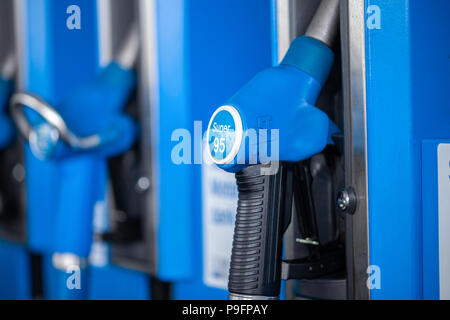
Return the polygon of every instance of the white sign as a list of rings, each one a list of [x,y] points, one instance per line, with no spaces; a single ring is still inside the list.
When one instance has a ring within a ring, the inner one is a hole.
[[[450,298],[450,144],[440,144],[438,147],[438,185],[439,229],[439,271],[440,293],[440,299],[449,300]]]
[[[108,224],[109,214],[108,207],[106,203],[107,199],[103,201],[99,201],[95,204],[94,211],[93,227],[94,233],[105,233],[108,229]],[[101,241],[93,241],[89,258],[89,263],[94,266],[99,267],[104,267],[108,264],[109,256],[108,243]]]
[[[227,289],[228,283],[228,277],[234,228],[238,196],[236,182],[234,174],[225,172],[213,164],[204,162],[202,166],[202,183],[203,215],[203,281],[207,286],[224,289]]]

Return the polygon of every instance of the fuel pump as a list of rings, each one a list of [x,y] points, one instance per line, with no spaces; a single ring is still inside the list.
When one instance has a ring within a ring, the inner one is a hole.
[[[18,130],[35,156],[44,161],[57,163],[62,179],[57,208],[54,217],[54,226],[52,263],[55,268],[62,271],[59,278],[56,282],[59,299],[87,298],[86,285],[80,290],[66,290],[67,270],[79,271],[85,284],[87,261],[93,238],[92,225],[96,191],[95,181],[100,181],[105,178],[101,175],[107,158],[124,152],[133,145],[136,133],[134,121],[123,110],[136,84],[136,77],[133,68],[137,58],[139,45],[137,27],[133,26],[115,59],[92,81],[79,87],[69,94],[61,105],[52,106],[36,95],[25,92],[18,92],[12,97],[10,111]]]
[[[235,172],[239,195],[228,286],[230,299],[279,299],[281,278],[311,277],[332,272],[342,268],[342,250],[338,248],[330,249],[336,241],[337,233],[333,226],[331,231],[319,228],[313,213],[315,203],[311,199],[312,179],[323,175],[328,180],[326,154],[317,155],[329,146],[339,146],[339,129],[324,112],[314,106],[333,66],[334,54],[331,48],[338,31],[339,17],[339,0],[322,0],[305,34],[295,39],[279,66],[264,70],[255,77],[212,115],[207,129],[207,145],[211,160],[226,171]],[[299,240],[311,246],[307,263],[296,263],[282,262],[283,234],[290,222],[293,198],[298,216],[303,235]],[[270,158],[266,150],[271,150]]]

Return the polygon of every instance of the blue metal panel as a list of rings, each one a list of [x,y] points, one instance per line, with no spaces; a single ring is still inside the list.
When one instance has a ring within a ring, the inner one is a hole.
[[[381,290],[372,290],[371,299],[417,299],[422,297],[421,238],[421,226],[418,163],[419,145],[413,141],[411,82],[411,58],[409,1],[369,1],[365,4],[380,6],[382,15],[382,29],[366,30],[367,120],[369,216],[370,264],[379,266],[381,270]]]
[[[193,227],[194,223],[190,216],[192,204],[191,196],[187,190],[191,190],[193,175],[190,166],[178,166],[172,163],[170,142],[173,130],[180,128],[189,128],[193,120],[188,102],[189,97],[187,72],[188,58],[186,44],[188,40],[185,32],[187,24],[185,14],[185,1],[179,0],[157,1],[157,16],[159,72],[160,104],[159,119],[154,117],[154,127],[159,129],[158,139],[160,143],[156,147],[158,151],[157,168],[159,184],[156,188],[158,192],[157,203],[159,215],[158,236],[158,276],[163,280],[177,280],[191,276],[194,271],[194,256],[190,253],[193,245]]]
[[[420,299],[424,297],[424,281],[430,278],[423,275],[423,261],[422,238],[430,235],[422,233],[421,189],[422,185],[421,141],[425,138],[449,136],[448,120],[450,116],[446,94],[442,87],[449,84],[450,62],[448,58],[449,44],[443,40],[448,39],[450,27],[447,17],[450,7],[449,1],[434,1],[432,5],[427,1],[405,1],[365,0],[366,8],[370,5],[377,5],[381,10],[381,29],[366,29],[367,120],[369,213],[370,264],[379,266],[381,270],[381,289],[371,289],[371,299]]]
[[[44,268],[44,298],[50,300],[82,300],[86,299],[87,294],[90,284],[86,281],[88,273],[83,270],[80,274],[80,279],[81,288],[79,289],[76,288],[72,289],[68,289],[67,283],[73,281],[79,281],[73,279],[74,273],[68,273],[63,270],[60,270],[53,268],[51,256],[47,255],[45,261]]]
[[[25,300],[31,298],[31,282],[30,257],[24,246],[0,240],[0,300]]]
[[[69,290],[64,286],[70,274],[54,269],[51,258],[53,251],[70,252],[86,257],[89,253],[92,236],[89,230],[92,226],[91,215],[86,215],[83,225],[74,225],[74,219],[79,215],[93,212],[95,202],[104,200],[107,176],[104,160],[92,155],[85,155],[59,161],[43,161],[36,159],[27,146],[26,148],[28,242],[31,249],[44,255],[44,296],[49,299],[71,299],[84,298],[88,288],[90,297],[108,297],[127,298],[147,298],[148,283],[146,274],[117,269],[109,266],[100,269],[93,267],[81,273],[83,278],[86,274],[89,279],[82,278],[82,291]],[[25,5],[24,21],[25,33],[21,61],[23,68],[22,89],[40,96],[54,106],[58,108],[75,88],[94,78],[99,72],[98,58],[97,15],[96,1],[88,0],[26,0]],[[67,7],[75,4],[81,8],[81,30],[70,30],[66,27]],[[123,290],[124,283],[131,288],[127,291]],[[106,281],[109,276],[114,278]],[[56,226],[61,228],[55,231]]]
[[[110,265],[106,267],[97,267],[91,266],[88,271],[89,299],[92,300],[146,300],[150,299],[149,275],[143,273],[114,266]]]
[[[270,1],[250,0],[245,2],[237,0],[219,1],[187,1],[187,13],[189,45],[190,71],[189,75],[191,92],[189,99],[193,120],[202,121],[205,131],[213,107],[221,105],[235,92],[258,72],[271,65],[270,34]],[[209,299],[226,299],[228,292],[224,290],[209,287],[204,284],[202,279],[203,271],[203,251],[201,205],[201,166],[197,165],[192,169],[195,179],[190,189],[193,202],[192,211],[194,243],[193,249],[196,273],[191,283],[181,284],[176,288],[177,298],[182,299],[196,298]],[[192,121],[187,128],[192,128]]]
[[[38,95],[53,105],[58,105],[74,87],[92,78],[98,70],[97,41],[96,26],[96,13],[95,2],[88,0],[69,1],[41,0],[26,0],[25,5],[25,30],[23,48],[25,49],[21,60],[23,73],[21,78],[23,79],[22,89]],[[34,157],[26,146],[25,161],[27,172],[26,183],[27,195],[28,242],[31,248],[39,252],[52,252],[53,226],[60,204],[58,200],[64,184],[58,177],[60,167],[58,163],[51,161],[41,161]],[[69,30],[66,26],[66,8],[72,4],[78,4],[82,10],[82,30]]]
[[[59,189],[54,178],[56,174],[56,167],[51,163],[37,161],[32,154],[29,148],[25,146],[25,165],[27,169],[26,185],[27,191],[27,226],[28,244],[32,250],[41,251],[50,250],[51,240],[51,236],[52,214],[55,210],[55,203],[51,201],[52,193]],[[21,87],[25,90],[40,94],[44,99],[48,98],[52,95],[51,82],[51,71],[52,69],[50,53],[46,53],[47,45],[47,28],[44,22],[47,15],[46,9],[44,5],[44,1],[27,1],[25,11],[21,15],[27,19],[20,22],[25,24],[25,31],[21,38],[23,41],[22,46],[24,49],[20,61],[22,68],[21,80],[23,81]]]
[[[432,2],[424,0],[410,0],[411,24],[411,63],[412,77],[411,86],[414,117],[413,116],[414,135],[417,140],[450,137],[450,104],[449,100],[450,84],[450,21],[449,17],[450,11],[450,0],[436,0]]]
[[[201,1],[164,0],[157,2],[158,33],[159,77],[160,96],[159,119],[155,119],[159,132],[159,184],[157,188],[159,192],[158,263],[158,276],[164,280],[175,280],[175,299],[221,299],[226,298],[226,290],[209,288],[202,283],[203,261],[201,190],[201,165],[175,165],[171,159],[171,134],[175,129],[185,128],[193,132],[193,120],[203,121],[205,130],[211,108],[221,104],[255,74],[271,64],[270,31],[270,1],[253,0],[244,2],[239,0]]]
[[[443,0],[434,1],[432,5],[426,1],[411,1],[412,63],[412,82],[415,136],[418,140],[436,138],[450,138],[450,105],[448,95],[450,88],[450,60],[448,55],[450,51],[450,22],[447,17],[450,10],[450,2]],[[446,141],[424,140],[422,146],[422,169],[423,251],[423,299],[439,299],[439,288],[438,203],[437,158],[437,145]]]
[[[97,35],[93,30],[97,30],[96,19],[96,2],[88,0],[69,1],[65,0],[25,0],[24,25],[23,46],[24,50],[21,58],[23,83],[21,85],[22,90],[36,94],[55,106],[61,104],[71,90],[78,85],[94,77],[98,70]],[[69,198],[70,203],[65,204],[74,209],[79,202],[74,200],[79,195],[66,193],[70,191],[71,180],[61,180],[61,168],[75,173],[80,164],[62,164],[55,161],[41,161],[34,156],[27,145],[25,156],[26,174],[28,244],[32,250],[46,255],[46,263],[44,264],[46,297],[56,299],[71,298],[63,293],[59,287],[65,284],[66,273],[59,274],[52,268],[50,256],[55,248],[57,234],[54,229],[58,218],[65,206],[61,201],[61,195],[65,193]],[[67,7],[73,4],[80,6],[82,17],[82,30],[70,30],[66,27]],[[83,159],[75,161],[86,161]]]

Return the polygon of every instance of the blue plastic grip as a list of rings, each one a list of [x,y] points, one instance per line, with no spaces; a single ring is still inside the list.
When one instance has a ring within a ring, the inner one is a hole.
[[[136,80],[135,72],[131,70],[125,70],[116,63],[112,63],[104,69],[98,77],[74,91],[57,109],[71,131],[80,137],[96,135],[100,138],[100,146],[93,151],[98,155],[109,157],[125,151],[133,145],[136,134],[136,127],[134,121],[122,110],[130,96],[135,86]],[[40,158],[62,158],[79,154],[80,150],[71,148],[60,139],[57,143],[53,143],[49,130],[38,130],[48,125],[40,119],[32,124],[41,142],[42,147],[37,146]]]
[[[61,253],[69,252],[82,257],[88,257],[93,237],[92,224],[96,190],[99,189],[95,182],[106,180],[105,171],[105,158],[125,151],[133,145],[136,134],[135,124],[131,117],[124,113],[123,109],[135,86],[136,80],[135,71],[125,70],[115,63],[111,63],[92,81],[80,87],[68,96],[67,100],[56,108],[72,132],[81,137],[96,135],[100,138],[100,144],[98,148],[85,152],[72,148],[60,139],[52,142],[51,133],[51,125],[39,119],[35,122],[33,127],[39,142],[33,147],[40,157],[58,161],[58,177],[60,181],[56,209],[56,215],[53,222],[55,231],[53,251]]]
[[[57,215],[55,222],[56,238],[55,252],[70,252],[82,257],[88,257],[93,237],[92,225],[96,186],[94,182],[106,180],[105,173],[105,165],[104,158],[123,152],[130,148],[134,142],[135,136],[135,125],[131,118],[122,111],[135,85],[135,75],[133,71],[125,70],[112,62],[93,82],[86,85],[77,90],[58,108],[61,115],[70,129],[79,136],[85,136],[95,134],[100,137],[100,147],[88,153],[79,153],[60,142],[59,147],[59,152],[51,157],[66,156],[64,160],[59,162],[60,170],[61,187]]]
[[[307,36],[300,36],[292,42],[289,49],[281,63],[281,65],[288,65],[293,66],[308,74],[319,82],[323,87],[328,77],[334,62],[334,54],[332,50],[322,42]]]
[[[96,184],[94,182],[101,178],[99,168],[101,160],[95,156],[89,155],[82,155],[75,157],[66,159],[60,162],[59,172],[61,181],[59,195],[57,212],[55,218],[55,235],[54,248],[55,252],[64,253],[69,252],[81,257],[88,257],[91,247],[93,236],[93,216],[95,204]]]
[[[314,106],[324,83],[330,73],[334,58],[333,52],[321,42],[308,37],[303,36],[294,40],[286,56],[279,66],[263,70],[226,102],[225,106],[230,106],[238,112],[243,130],[242,138],[238,140],[240,144],[239,150],[234,158],[224,163],[214,161],[223,169],[230,172],[237,172],[247,166],[266,162],[281,161],[297,162],[308,158],[322,151],[328,143],[332,143],[331,136],[340,130],[329,119],[325,113]],[[210,153],[213,159],[214,155],[211,147],[214,143],[213,139],[217,139],[217,135],[213,135],[213,120],[208,128]],[[216,125],[225,125],[230,123],[220,123],[216,121]]]

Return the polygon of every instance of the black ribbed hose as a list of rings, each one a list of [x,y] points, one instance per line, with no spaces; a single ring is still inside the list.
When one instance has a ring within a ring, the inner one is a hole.
[[[260,165],[254,165],[236,174],[239,196],[232,251],[229,279],[229,286],[230,298],[236,298],[236,296],[257,297],[277,298],[280,292],[281,274],[282,240],[284,230],[286,213],[290,212],[290,197],[286,198],[286,184],[292,178],[288,178],[288,168],[284,165],[280,167],[277,173],[273,175],[266,175],[262,174]]]

